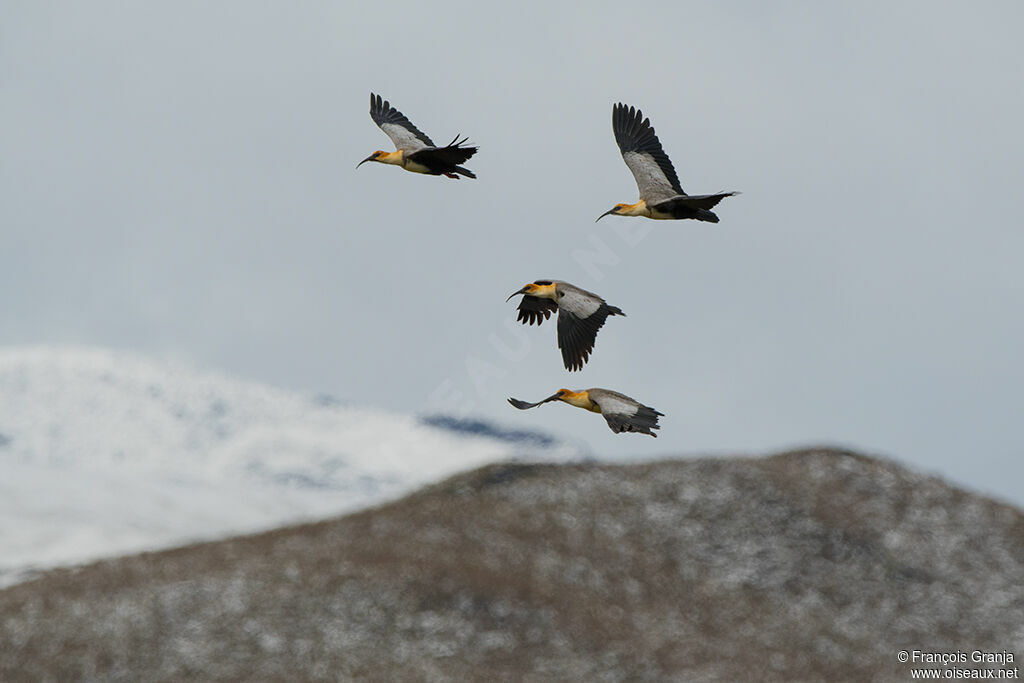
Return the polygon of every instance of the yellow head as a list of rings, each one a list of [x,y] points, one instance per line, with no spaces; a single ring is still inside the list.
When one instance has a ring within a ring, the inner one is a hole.
[[[554,282],[549,280],[539,280],[532,283],[528,283],[522,288],[508,297],[507,301],[516,295],[521,294],[542,298],[548,298],[553,300],[557,300],[556,288]]]
[[[594,410],[597,406],[590,401],[587,391],[582,391],[576,392],[563,388],[557,391],[553,398],[560,400],[574,406],[589,410]]]
[[[613,215],[634,216],[647,215],[646,203],[643,199],[634,204],[627,204],[621,203],[617,204],[610,210],[598,217],[595,222],[607,215]]]
[[[370,161],[389,164],[402,164],[402,153],[400,150],[389,153],[381,150],[377,150],[372,154],[357,165],[357,168],[363,164]]]

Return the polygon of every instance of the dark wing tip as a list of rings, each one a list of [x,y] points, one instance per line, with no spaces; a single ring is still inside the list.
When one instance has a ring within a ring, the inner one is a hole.
[[[645,118],[641,110],[631,106],[627,109],[624,104],[613,112],[613,133],[621,153],[635,152],[649,155],[659,167],[672,189],[681,195],[685,195],[673,165],[664,150],[654,128],[649,119]]]
[[[645,151],[650,152],[661,151],[660,143],[649,119],[644,118],[642,111],[632,106],[627,107],[621,103],[613,110],[613,131],[618,145],[622,153],[633,151]]]
[[[614,433],[626,432],[646,434],[656,437],[654,430],[661,429],[657,419],[664,414],[646,405],[638,404],[636,413],[629,415],[614,413],[604,414],[609,426]]]
[[[518,409],[523,410],[533,407],[533,404],[514,398],[509,397],[508,401],[512,406]]]
[[[563,362],[566,369],[570,371],[580,371],[588,361],[594,350],[598,333],[603,326],[607,317],[614,314],[624,315],[619,308],[602,303],[596,311],[586,318],[581,318],[568,311],[560,311],[558,322],[558,345],[562,352]]]
[[[564,367],[571,372],[582,370],[593,349],[597,331],[592,324],[592,320],[585,318],[579,318],[570,312],[561,309],[558,316],[557,337],[558,345],[562,354]]]
[[[557,303],[549,299],[531,296],[524,294],[518,307],[518,315],[517,319],[524,324],[531,325],[539,325],[550,318],[553,312],[558,310]]]
[[[432,140],[415,126],[402,112],[391,106],[390,102],[377,94],[371,93],[371,99],[370,114],[373,121],[381,128],[385,124],[394,124],[402,127],[411,133],[426,146],[431,147],[435,146]]]

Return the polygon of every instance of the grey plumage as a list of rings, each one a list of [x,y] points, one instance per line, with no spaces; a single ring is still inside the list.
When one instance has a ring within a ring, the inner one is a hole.
[[[665,152],[649,120],[643,117],[642,112],[630,106],[619,103],[613,107],[613,132],[621,153],[626,164],[633,174],[639,189],[639,197],[649,202],[656,202],[685,194],[671,161]]]
[[[595,388],[587,390],[589,398],[601,408],[601,413],[605,418],[611,430],[616,433],[625,432],[631,432],[647,434],[656,438],[657,436],[652,430],[660,429],[658,418],[662,413],[623,394],[611,390]]]
[[[531,284],[543,289],[554,287],[555,299],[531,295],[527,290],[530,284],[515,294],[524,294],[518,308],[518,321],[528,325],[539,325],[557,311],[558,315],[557,332],[557,342],[562,355],[565,368],[571,371],[581,370],[594,348],[597,334],[609,316],[626,314],[619,308],[608,304],[600,296],[563,281],[551,280],[539,280]]]
[[[520,410],[531,409],[548,402],[559,400],[584,409],[602,414],[611,430],[615,433],[628,432],[646,434],[656,438],[655,430],[661,429],[657,419],[664,414],[629,397],[616,391],[598,388],[592,388],[577,393],[566,389],[561,389],[553,395],[538,402],[532,403],[513,398],[508,399],[509,403]]]
[[[436,146],[430,137],[417,128],[408,118],[379,95],[370,93],[370,117],[393,142],[397,150],[402,152],[401,165],[405,170],[432,175],[444,175],[456,179],[460,176],[471,178],[477,178],[473,172],[462,165],[479,150],[476,146],[466,145],[467,137],[460,140],[457,134],[449,144],[441,147]],[[377,160],[380,156],[376,154],[363,161]]]
[[[720,219],[711,211],[722,199],[740,193],[730,192],[691,196],[684,191],[671,161],[662,146],[649,119],[645,118],[640,110],[619,102],[613,108],[613,132],[624,161],[633,175],[637,185],[639,198],[645,202],[651,213],[651,218],[692,219],[717,223]]]
[[[417,128],[409,119],[380,96],[370,93],[370,114],[372,119],[393,142],[396,148],[407,152],[411,152],[428,147],[437,147],[431,138]]]

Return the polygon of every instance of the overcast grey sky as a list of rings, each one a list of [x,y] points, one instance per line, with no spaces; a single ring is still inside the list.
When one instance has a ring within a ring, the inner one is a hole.
[[[0,299],[2,344],[75,343],[175,356],[241,376],[401,411],[453,410],[560,433],[613,457],[769,450],[814,442],[837,443],[888,455],[1022,503],[1024,386],[1024,211],[1021,207],[1024,105],[1021,3],[593,3],[582,13],[576,3],[274,3],[177,1],[162,3],[3,3],[0,25]],[[596,217],[617,202],[635,202],[636,187],[615,146],[609,120],[615,101],[637,105],[650,117],[688,192],[743,191],[719,205],[720,225]],[[597,292],[629,315],[609,320],[583,373],[563,370],[552,325],[516,329],[508,294],[541,277],[555,277]],[[454,182],[358,161],[391,143],[367,116],[369,91],[381,93],[439,143],[461,132],[482,147],[468,165],[480,180]],[[520,414],[504,402],[508,395],[535,401],[564,386],[615,388],[665,412],[660,439],[612,434],[597,416],[556,404]]]

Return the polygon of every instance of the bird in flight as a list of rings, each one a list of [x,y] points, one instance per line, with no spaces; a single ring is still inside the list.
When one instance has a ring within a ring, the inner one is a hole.
[[[607,215],[641,216],[653,219],[692,219],[715,223],[719,222],[718,216],[711,211],[723,198],[739,194],[738,192],[725,192],[707,195],[687,195],[682,188],[672,163],[664,151],[652,125],[637,108],[620,103],[613,107],[612,121],[615,138],[625,163],[634,176],[639,192],[639,201],[634,204],[618,204],[600,216],[597,220]]]
[[[518,321],[528,325],[539,325],[550,317],[552,313],[558,311],[557,336],[558,347],[561,351],[565,368],[571,371],[581,370],[593,350],[597,334],[609,316],[616,315],[625,316],[624,312],[617,307],[609,305],[599,296],[566,282],[554,280],[538,280],[526,285],[508,297],[507,301],[519,294],[524,295],[518,307]]]
[[[562,388],[551,396],[536,403],[530,403],[513,398],[507,399],[511,405],[521,410],[533,408],[547,402],[558,400],[589,411],[603,414],[612,432],[635,432],[657,437],[653,430],[659,429],[658,418],[662,413],[631,398],[620,393],[605,389],[593,388],[577,392]]]
[[[433,175],[443,175],[457,180],[460,176],[476,178],[474,173],[461,165],[478,151],[477,146],[466,146],[467,137],[460,140],[458,134],[447,146],[439,147],[386,100],[379,95],[370,94],[370,117],[393,142],[396,148],[395,152],[376,151],[357,165],[357,168],[368,161],[397,165],[411,172]]]

